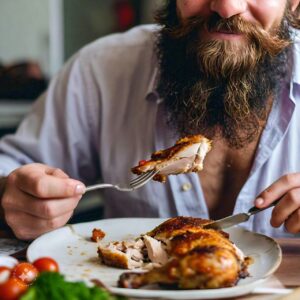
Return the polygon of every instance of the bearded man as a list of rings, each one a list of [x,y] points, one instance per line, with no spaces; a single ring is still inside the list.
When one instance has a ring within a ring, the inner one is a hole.
[[[64,225],[69,219],[85,191],[85,185],[101,179],[105,182],[125,182],[130,180],[129,169],[140,159],[148,156],[151,152],[171,146],[177,138],[189,134],[202,134],[213,140],[213,148],[206,158],[204,171],[197,173],[169,177],[166,185],[152,182],[137,190],[127,193],[110,190],[104,192],[105,217],[165,217],[185,215],[216,219],[234,213],[244,212],[254,205],[264,207],[280,199],[274,209],[265,210],[242,225],[248,229],[276,236],[293,236],[300,231],[300,122],[300,83],[299,62],[300,54],[297,10],[300,0],[266,0],[262,1],[242,0],[170,0],[156,15],[158,26],[141,26],[124,33],[102,38],[78,52],[52,81],[48,90],[36,103],[15,134],[2,139],[0,143],[0,170],[2,177],[2,198],[3,217],[19,239],[32,239],[43,233]]]

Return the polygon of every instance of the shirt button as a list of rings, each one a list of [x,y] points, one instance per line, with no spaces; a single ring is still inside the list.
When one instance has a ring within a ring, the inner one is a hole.
[[[186,192],[187,191],[191,190],[192,188],[192,187],[191,183],[184,183],[181,187],[182,191]]]

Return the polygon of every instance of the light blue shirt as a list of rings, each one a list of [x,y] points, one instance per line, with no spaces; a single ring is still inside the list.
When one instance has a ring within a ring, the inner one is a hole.
[[[133,176],[129,170],[142,159],[147,159],[153,151],[172,146],[177,138],[166,125],[162,102],[155,91],[157,76],[157,61],[154,49],[155,35],[157,27],[149,25],[137,27],[123,34],[116,34],[102,38],[84,48],[72,58],[52,81],[46,93],[40,97],[15,134],[4,137],[0,143],[0,175],[6,175],[16,168],[26,163],[39,162],[61,168],[72,177],[81,180],[86,184],[94,183],[101,178],[104,183],[123,183],[129,181]],[[300,48],[298,42],[294,44],[293,56],[288,63],[291,71],[283,86],[278,101],[273,107],[260,141],[250,175],[236,199],[234,213],[245,212],[253,205],[253,201],[259,193],[283,175],[289,173],[300,172]],[[108,190],[104,191],[105,213],[106,217],[167,217],[180,215],[210,218],[197,173],[169,176],[167,183],[150,182],[142,188],[129,193]],[[272,209],[268,209],[252,218],[241,226],[273,236],[293,236],[285,232],[283,227],[276,229],[271,227],[269,223]]]

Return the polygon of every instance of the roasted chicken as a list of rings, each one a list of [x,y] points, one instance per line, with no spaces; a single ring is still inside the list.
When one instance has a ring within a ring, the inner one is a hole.
[[[120,276],[118,283],[120,287],[129,288],[138,288],[150,284],[156,284],[183,289],[196,289],[230,287],[236,284],[240,278],[248,277],[247,267],[250,261],[243,254],[229,239],[228,234],[222,231],[210,229],[203,229],[202,225],[212,221],[197,218],[187,217],[177,217],[168,220],[146,234],[141,236],[135,240],[131,241],[112,242],[107,245],[102,245],[97,249],[100,257],[104,263],[112,266],[131,269],[141,267],[148,269],[148,272],[135,272],[125,273]]]
[[[193,136],[189,136],[178,140],[174,146],[167,149],[158,151],[152,154],[151,159],[147,161],[145,160],[141,160],[138,166],[132,168],[132,172],[139,175],[145,173],[154,169],[160,171],[153,179],[158,181],[165,182],[167,175],[201,171],[203,168],[203,162],[206,155],[211,149],[211,141],[201,135],[195,135]]]

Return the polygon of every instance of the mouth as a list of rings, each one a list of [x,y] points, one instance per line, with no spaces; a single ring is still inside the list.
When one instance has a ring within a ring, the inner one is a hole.
[[[239,34],[239,33],[224,29],[220,29],[222,30],[213,30],[209,32],[214,32],[224,34],[229,34],[234,35]]]
[[[208,30],[206,30],[205,36],[209,39],[213,39],[228,40],[232,40],[241,39],[243,35],[243,34],[236,31],[231,30],[224,28],[219,28],[221,29],[216,28],[212,28]]]

